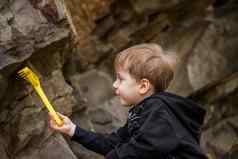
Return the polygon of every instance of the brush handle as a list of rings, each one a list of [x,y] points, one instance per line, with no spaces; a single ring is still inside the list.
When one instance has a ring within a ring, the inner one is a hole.
[[[43,91],[43,90],[40,85],[35,87],[34,87],[36,91],[42,100],[44,104],[50,113],[52,114],[55,121],[58,126],[62,126],[63,125],[63,121],[62,120],[56,112],[53,107],[50,103],[48,99]]]

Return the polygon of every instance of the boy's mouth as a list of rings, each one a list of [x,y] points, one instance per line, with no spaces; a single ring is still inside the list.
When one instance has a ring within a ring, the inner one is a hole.
[[[119,91],[117,90],[115,90],[114,93],[116,96],[119,96]]]

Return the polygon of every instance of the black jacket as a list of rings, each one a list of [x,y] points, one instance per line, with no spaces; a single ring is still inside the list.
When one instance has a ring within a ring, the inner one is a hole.
[[[79,127],[76,127],[75,133],[72,139],[77,141],[87,148],[93,151],[104,155],[106,159],[206,159],[200,148],[199,143],[201,131],[200,129],[205,115],[205,110],[203,109],[192,101],[186,98],[167,92],[160,92],[146,98],[141,102],[132,108],[129,112],[128,119],[125,125],[112,134],[106,135],[91,132],[84,130]]]

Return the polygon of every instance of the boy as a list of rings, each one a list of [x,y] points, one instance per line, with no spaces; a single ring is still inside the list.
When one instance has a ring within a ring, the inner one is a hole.
[[[128,119],[125,125],[109,135],[104,135],[84,130],[72,123],[68,117],[61,115],[65,124],[61,127],[57,127],[50,114],[50,127],[71,136],[73,140],[77,141],[87,148],[93,151],[104,155],[106,159],[193,159],[206,159],[205,155],[203,155],[199,146],[200,132],[200,128],[203,122],[205,111],[192,101],[190,100],[165,91],[169,84],[173,78],[174,72],[173,68],[175,59],[171,56],[165,53],[159,45],[153,44],[141,44],[127,49],[121,52],[117,55],[114,63],[117,76],[116,80],[113,85],[116,95],[119,96],[122,105],[133,107],[129,111]]]

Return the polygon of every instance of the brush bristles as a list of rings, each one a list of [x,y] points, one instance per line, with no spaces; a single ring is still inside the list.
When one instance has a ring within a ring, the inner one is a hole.
[[[37,75],[33,73],[32,70],[27,67],[24,68],[19,71],[18,70],[18,75],[22,78],[29,82],[30,83],[34,86],[36,86],[40,85],[40,82],[37,76],[35,76]]]

